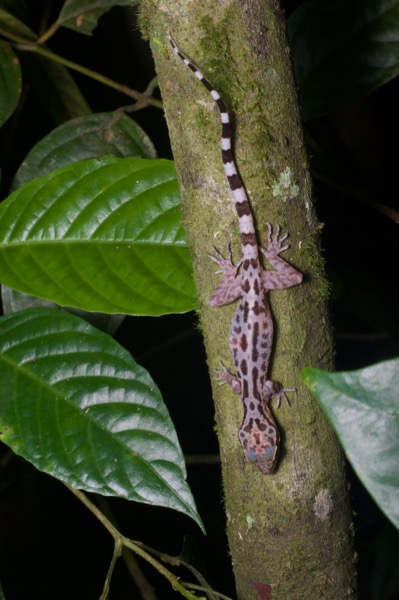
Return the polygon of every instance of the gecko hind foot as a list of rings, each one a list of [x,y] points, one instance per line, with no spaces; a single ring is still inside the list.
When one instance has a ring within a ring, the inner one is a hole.
[[[241,385],[240,380],[229,371],[220,360],[221,369],[212,369],[216,374],[215,379],[220,385],[224,385],[227,382],[235,393],[240,394],[241,392]]]
[[[279,383],[269,380],[264,383],[263,390],[264,401],[268,402],[273,399],[276,399],[276,408],[279,409],[281,404],[281,400],[283,397],[288,406],[290,406],[290,402],[286,394],[288,392],[296,392],[296,388],[286,388],[282,387]]]

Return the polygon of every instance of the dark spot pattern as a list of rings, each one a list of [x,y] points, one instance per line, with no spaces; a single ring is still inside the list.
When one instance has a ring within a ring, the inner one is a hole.
[[[251,214],[251,209],[248,201],[244,201],[242,202],[237,202],[236,205],[236,209],[238,217],[239,219],[243,216],[250,216]]]
[[[248,343],[247,336],[244,334],[243,334],[240,339],[240,346],[243,352],[245,353],[248,347]]]
[[[243,187],[242,181],[237,173],[227,176],[228,182],[230,187],[232,191],[234,191]]]
[[[254,303],[253,307],[253,311],[256,316],[258,316],[263,313],[265,312],[264,305],[257,300]]]
[[[249,232],[251,233],[241,233],[241,241],[243,246],[249,245],[252,246],[257,246],[257,242],[255,233],[253,232]]]
[[[253,363],[257,363],[258,359],[258,348],[259,328],[259,324],[256,320],[253,326],[253,336],[252,355],[252,359]]]
[[[249,259],[245,259],[242,264],[243,271],[248,271],[250,266],[250,261]]]
[[[242,428],[245,432],[249,433],[252,432],[253,428],[253,418],[250,418],[247,425],[243,426]]]
[[[222,123],[222,138],[226,139],[230,139],[231,137],[231,129],[230,122],[226,122],[228,123]],[[225,150],[226,155],[230,154],[231,157],[231,153],[232,155],[231,149],[229,150]],[[229,159],[225,161],[230,163],[231,159],[230,159]],[[224,110],[220,112],[227,112],[227,110]]]
[[[243,321],[244,323],[248,323],[249,317],[249,304],[248,302],[244,302],[242,309],[243,309]]]
[[[187,65],[191,71],[192,70],[195,73],[197,70],[195,66],[193,64],[189,63]],[[208,86],[210,85],[204,77],[201,81],[205,86],[207,89],[211,89]],[[185,59],[184,55],[179,52],[178,53],[179,57],[184,61]]]

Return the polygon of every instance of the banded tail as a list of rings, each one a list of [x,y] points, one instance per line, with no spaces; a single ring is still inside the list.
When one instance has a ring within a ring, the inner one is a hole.
[[[232,150],[232,132],[230,118],[226,105],[220,95],[203,75],[184,55],[176,44],[169,32],[168,37],[174,52],[194,74],[202,83],[208,91],[217,105],[220,112],[222,126],[221,149],[224,169],[231,192],[238,216],[243,258],[258,258],[258,251],[256,233],[250,203],[241,178],[239,174]],[[246,246],[250,247],[245,251]]]

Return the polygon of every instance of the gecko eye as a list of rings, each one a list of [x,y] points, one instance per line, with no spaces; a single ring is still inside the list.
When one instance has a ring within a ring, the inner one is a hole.
[[[272,446],[265,450],[264,454],[264,458],[269,460],[273,458],[275,456],[277,449],[277,447],[276,446]]]
[[[246,450],[246,455],[247,459],[251,462],[256,462],[258,459],[258,455],[252,450]]]

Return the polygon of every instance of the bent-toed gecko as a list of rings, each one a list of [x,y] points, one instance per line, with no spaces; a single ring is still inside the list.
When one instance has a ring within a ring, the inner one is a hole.
[[[289,234],[280,235],[280,227],[273,228],[268,224],[267,250],[258,245],[252,210],[232,152],[232,135],[230,119],[226,106],[219,94],[196,67],[186,59],[169,35],[173,50],[209,91],[219,110],[222,124],[221,150],[224,168],[238,217],[241,246],[241,260],[238,264],[233,263],[229,246],[227,259],[215,248],[216,256],[209,256],[219,267],[218,273],[223,275],[222,280],[210,299],[210,306],[223,306],[239,298],[240,300],[231,324],[230,335],[230,347],[236,369],[236,376],[229,372],[223,364],[217,372],[217,379],[222,383],[228,383],[234,391],[241,396],[244,413],[238,436],[246,457],[252,463],[264,474],[272,473],[276,465],[279,446],[280,434],[269,407],[270,399],[276,398],[278,408],[282,397],[287,400],[286,391],[296,391],[284,387],[267,378],[273,338],[273,322],[267,299],[267,292],[274,289],[285,289],[301,283],[303,275],[278,255],[289,247],[283,245]],[[260,251],[276,271],[268,271],[263,268],[260,261]]]

